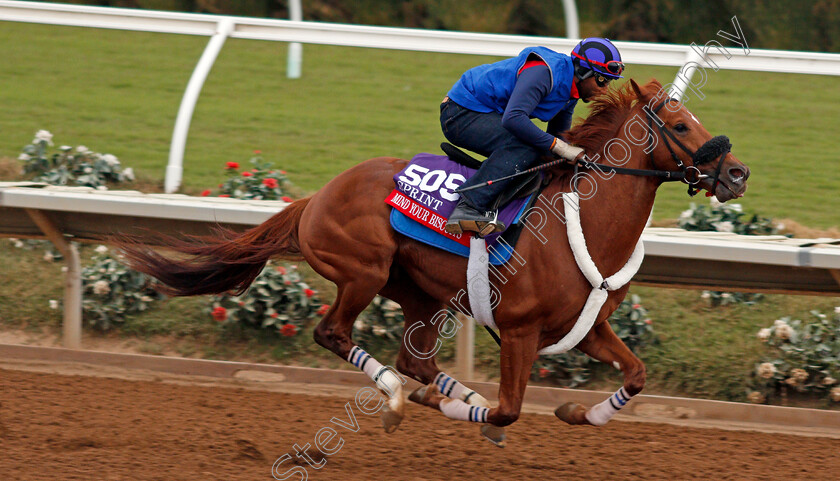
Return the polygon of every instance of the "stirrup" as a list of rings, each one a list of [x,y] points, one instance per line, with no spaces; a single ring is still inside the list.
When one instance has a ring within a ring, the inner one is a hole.
[[[467,219],[463,219],[456,221],[449,221],[445,226],[446,232],[455,235],[462,234],[467,231],[474,232],[480,237],[484,237],[493,233],[503,231],[505,228],[504,224],[498,221],[498,211],[487,211],[484,216],[493,218],[489,221],[480,221]]]

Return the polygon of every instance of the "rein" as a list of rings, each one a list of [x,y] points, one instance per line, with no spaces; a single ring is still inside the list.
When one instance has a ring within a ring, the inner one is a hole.
[[[700,173],[699,166],[718,158],[718,164],[713,177],[714,181],[711,192],[717,188],[723,160],[732,147],[728,137],[722,135],[713,138],[704,143],[697,151],[693,152],[677,139],[673,132],[665,128],[664,123],[657,122],[656,125],[673,160],[680,170],[665,170],[657,169],[652,149],[649,154],[654,169],[641,169],[618,167],[589,161],[585,156],[581,159],[575,161],[575,168],[592,169],[626,175],[658,177],[664,182],[681,181],[688,184],[688,194],[694,197],[701,189],[696,186],[702,180],[711,176]],[[550,168],[561,163],[569,163],[564,159],[558,159],[509,175],[467,187],[460,187],[453,192],[459,193],[487,186],[494,183]],[[666,103],[679,100],[668,97],[651,110],[647,106],[643,108],[647,117],[649,130],[648,135],[648,146],[653,146],[653,119]],[[675,144],[692,158],[693,165],[687,166],[680,160],[670,142]]]

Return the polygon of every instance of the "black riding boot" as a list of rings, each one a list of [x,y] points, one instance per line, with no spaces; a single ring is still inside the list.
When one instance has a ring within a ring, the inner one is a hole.
[[[484,237],[492,233],[503,231],[505,228],[504,224],[498,221],[498,211],[488,211],[484,212],[480,211],[468,203],[462,195],[458,204],[449,217],[445,226],[446,232],[455,235],[461,234],[465,231],[477,232],[480,237]]]

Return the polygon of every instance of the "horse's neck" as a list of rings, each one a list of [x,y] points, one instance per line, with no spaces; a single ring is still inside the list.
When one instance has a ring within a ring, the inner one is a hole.
[[[581,224],[588,250],[596,265],[605,277],[611,275],[621,268],[630,257],[650,215],[659,181],[646,177],[616,174],[609,178],[604,178],[590,171],[587,175],[597,187],[596,192],[585,192],[586,188],[593,184],[586,182],[579,182],[582,199],[579,207]],[[633,156],[623,167],[633,168],[651,168],[647,164],[647,155],[639,149],[634,149]],[[558,183],[552,186],[559,192],[563,187]],[[547,192],[550,198],[554,192]],[[602,151],[601,159],[605,158]]]

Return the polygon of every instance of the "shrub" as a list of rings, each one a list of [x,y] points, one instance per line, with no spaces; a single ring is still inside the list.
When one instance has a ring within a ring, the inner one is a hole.
[[[741,204],[723,204],[717,201],[714,197],[710,197],[710,206],[701,206],[691,203],[689,209],[682,212],[678,220],[678,227],[691,231],[707,231],[730,232],[743,235],[769,235],[776,234],[777,230],[774,226],[772,220],[755,214],[751,217],[745,218]]]
[[[18,159],[24,162],[23,174],[35,175],[32,180],[53,185],[69,185],[84,186],[105,189],[105,183],[117,183],[134,180],[134,174],[131,168],[123,169],[117,157],[111,154],[103,154],[92,151],[83,145],[79,145],[76,149],[66,145],[59,147],[58,152],[49,153],[49,147],[53,145],[52,140],[53,135],[45,130],[39,130],[30,144],[23,148],[23,152],[19,155]]]
[[[271,169],[272,163],[264,161],[259,151],[255,151],[255,156],[250,159],[250,163],[255,166],[250,170],[240,170],[240,164],[236,162],[227,162],[225,168],[227,180],[220,184],[217,196],[244,199],[267,200],[283,200],[288,202],[292,200],[288,195],[287,190],[292,186],[291,182],[287,179],[285,171]],[[212,191],[208,189],[202,192],[202,196],[212,196]]]
[[[148,276],[130,269],[111,256],[107,246],[98,246],[92,259],[94,263],[82,269],[83,297],[83,317],[91,327],[104,331],[124,322],[124,315],[144,311],[156,300],[164,297],[151,287],[151,280]]]
[[[805,323],[799,319],[793,320],[789,317],[776,320],[772,326],[760,330],[756,337],[767,346],[767,353],[752,373],[748,398],[751,402],[762,403],[775,396],[785,397],[788,391],[804,393],[840,402],[840,329],[840,307],[836,307],[832,317],[817,311],[811,311],[812,321]]]
[[[542,356],[537,359],[532,369],[532,378],[536,380],[548,380],[565,387],[572,388],[586,383],[592,377],[589,365],[593,360],[578,350],[574,349],[561,354]],[[614,331],[621,340],[636,354],[641,347],[656,341],[652,320],[647,317],[647,312],[641,304],[641,299],[636,295],[630,295],[629,299],[625,299],[610,317],[609,321]]]
[[[354,323],[353,338],[359,345],[366,349],[388,345],[399,345],[403,337],[404,317],[401,307],[397,303],[377,295],[368,308]]]
[[[295,265],[282,265],[275,267],[269,263],[245,293],[240,296],[226,294],[213,296],[207,310],[215,320],[222,323],[231,324],[268,331],[284,338],[296,337],[305,326],[306,322],[317,315],[323,315],[329,307],[320,303],[316,294],[301,278]]]
[[[729,232],[744,235],[772,235],[777,233],[777,229],[774,225],[772,220],[755,214],[751,217],[743,218],[745,216],[741,204],[722,204],[713,197],[710,197],[710,203],[709,207],[692,204],[688,210],[682,212],[678,220],[678,226],[688,231],[706,231]],[[752,305],[762,300],[764,295],[756,293],[742,293],[715,291],[703,291],[701,297],[709,301],[710,305],[714,307],[732,304],[741,304]]]

